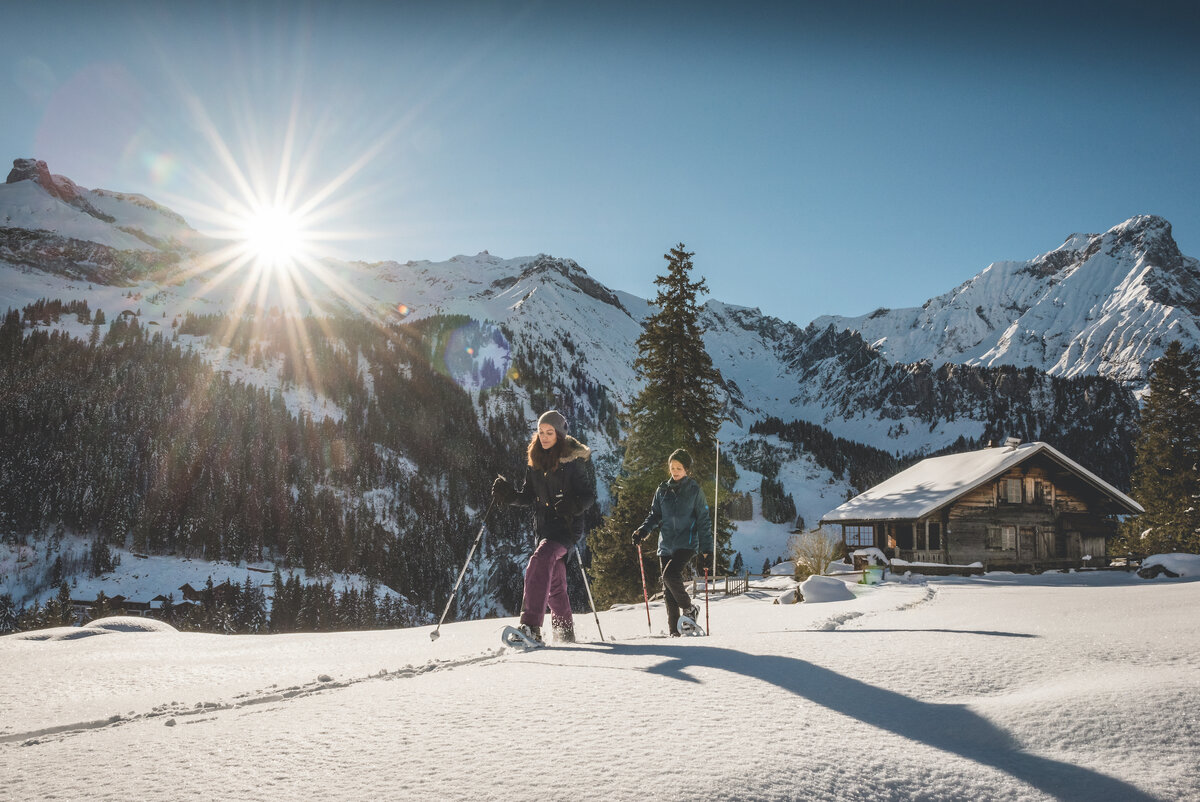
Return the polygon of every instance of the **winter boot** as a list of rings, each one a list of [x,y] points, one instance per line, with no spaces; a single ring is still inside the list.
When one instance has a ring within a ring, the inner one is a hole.
[[[700,611],[698,605],[694,604],[681,613],[681,615],[690,618],[694,622],[698,622]]]
[[[564,643],[576,643],[573,627],[573,620],[569,618],[556,616],[551,616],[551,622],[553,630],[553,638],[555,642]]]
[[[526,637],[538,645],[544,645],[541,633],[541,628],[537,626],[533,626],[525,624],[521,624],[519,628]]]

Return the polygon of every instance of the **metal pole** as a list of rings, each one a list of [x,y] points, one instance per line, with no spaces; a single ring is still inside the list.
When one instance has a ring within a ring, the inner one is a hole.
[[[590,589],[590,585],[583,566],[581,554],[578,545],[575,545],[575,551],[580,567],[588,597],[594,615],[601,641],[603,642],[604,638],[592,595]]]
[[[647,589],[644,569],[644,565],[641,547],[639,542],[637,545],[638,562],[641,573],[641,578],[647,615],[648,628],[652,635],[652,627],[650,615],[650,611],[648,601],[648,593]]]
[[[456,582],[449,597],[437,626],[430,636],[435,642],[440,636],[440,628],[456,595],[457,591],[484,532],[487,520],[495,503],[494,496],[487,508],[483,517],[479,531],[459,574]]]

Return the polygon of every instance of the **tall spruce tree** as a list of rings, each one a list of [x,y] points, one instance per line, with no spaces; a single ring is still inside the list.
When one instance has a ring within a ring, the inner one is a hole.
[[[613,506],[604,524],[590,534],[596,600],[602,604],[634,600],[642,594],[640,574],[630,534],[646,517],[656,487],[667,478],[667,458],[675,448],[686,447],[693,459],[691,474],[702,486],[707,500],[712,503],[716,437],[722,408],[716,394],[721,379],[703,345],[697,296],[707,290],[705,280],[692,281],[692,254],[681,243],[664,256],[669,270],[654,281],[659,290],[654,302],[658,311],[647,320],[637,343],[639,354],[633,366],[644,386],[632,403],[621,471],[611,490]],[[643,547],[648,577],[659,575],[653,548]],[[719,516],[719,543],[723,557],[728,543],[728,520]],[[722,460],[722,484],[730,486],[735,476],[731,464]]]
[[[1135,447],[1135,465],[1131,480],[1131,495],[1145,508],[1145,513],[1125,521],[1117,548],[1125,548],[1134,553],[1190,552],[1200,554],[1200,355],[1194,350],[1185,351],[1179,341],[1173,341],[1151,370],[1148,393],[1141,418],[1141,432]]]

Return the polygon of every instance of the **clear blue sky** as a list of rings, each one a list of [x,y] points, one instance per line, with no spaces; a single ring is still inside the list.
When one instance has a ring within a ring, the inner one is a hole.
[[[682,240],[714,297],[804,324],[821,313],[860,314],[881,306],[914,306],[959,284],[994,260],[1031,258],[1078,232],[1100,232],[1140,212],[1166,216],[1184,253],[1200,257],[1200,11],[1194,3],[791,2],[763,3],[481,2],[290,4],[64,3],[4,3],[0,91],[0,160],[34,156],[84,186],[143,193],[180,211],[199,228],[204,205],[222,205],[214,186],[233,187],[236,172],[267,193],[281,175],[300,203],[325,188],[313,210],[315,229],[340,237],[328,246],[350,259],[441,260],[486,249],[504,258],[545,253],[572,258],[608,286],[652,298],[665,251]]]

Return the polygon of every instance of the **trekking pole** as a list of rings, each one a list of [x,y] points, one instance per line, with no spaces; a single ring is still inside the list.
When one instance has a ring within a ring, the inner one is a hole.
[[[711,634],[709,614],[709,593],[708,570],[706,565],[704,569],[705,581],[705,616],[706,622],[705,627],[706,633]]]
[[[716,450],[714,480],[714,501],[712,509],[713,529],[713,534],[712,571],[714,580],[717,572],[717,564],[718,554],[717,543],[719,508],[719,477],[720,443],[718,439],[716,442]]]
[[[590,586],[582,560],[578,545],[576,543],[575,551],[580,567],[589,600],[597,626],[601,641],[603,642],[604,638],[593,598],[590,590]]]
[[[648,593],[646,583],[644,568],[644,563],[640,543],[637,544],[638,562],[641,573],[641,578],[646,608],[648,628],[652,635],[652,627],[650,615],[650,611],[648,601]]]
[[[495,498],[493,497],[486,510],[478,533],[460,572],[457,580],[448,599],[437,626],[430,636],[432,641],[436,641],[440,636],[440,628],[453,601],[467,569],[483,535],[487,520],[495,503]]]

